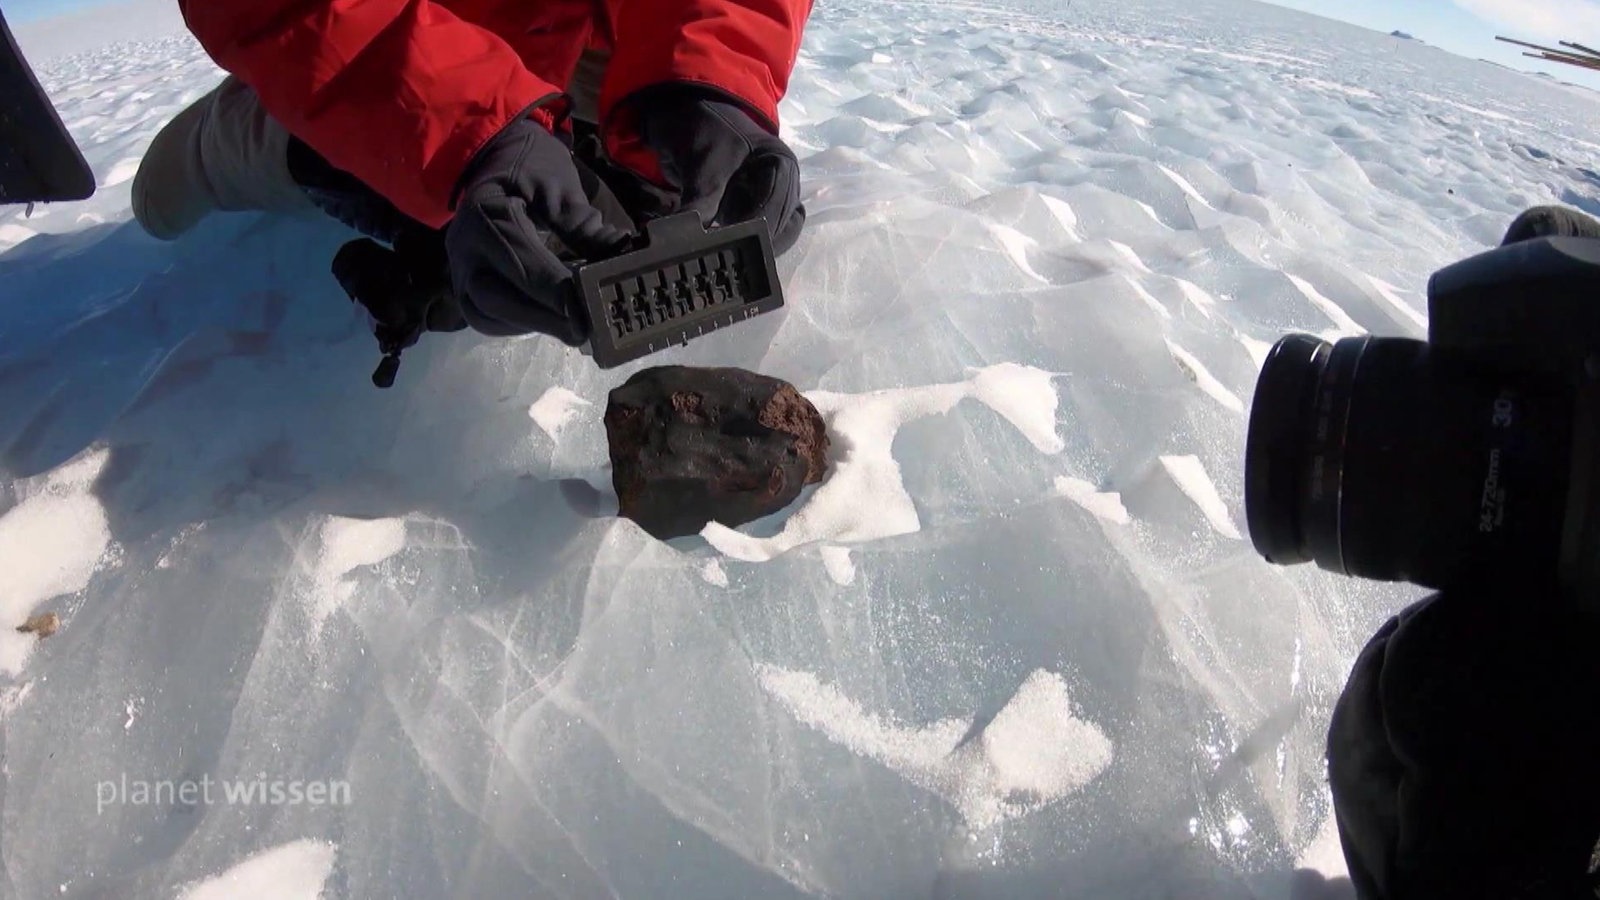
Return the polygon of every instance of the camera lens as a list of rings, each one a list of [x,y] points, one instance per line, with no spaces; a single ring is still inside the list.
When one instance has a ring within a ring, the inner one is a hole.
[[[1441,356],[1422,341],[1359,336],[1332,344],[1301,334],[1281,340],[1270,353],[1257,385],[1246,450],[1246,513],[1253,544],[1267,560],[1282,565],[1310,562],[1341,574],[1441,587],[1464,578],[1554,573],[1565,503],[1572,396],[1562,386],[1527,377],[1509,378],[1489,368]]]
[[[1299,495],[1306,475],[1304,459],[1318,448],[1305,446],[1316,430],[1310,422],[1319,384],[1324,380],[1332,344],[1304,335],[1292,335],[1281,340],[1270,352],[1258,381],[1249,425],[1246,455],[1246,509],[1248,529],[1257,550],[1267,561],[1284,566],[1311,561]]]

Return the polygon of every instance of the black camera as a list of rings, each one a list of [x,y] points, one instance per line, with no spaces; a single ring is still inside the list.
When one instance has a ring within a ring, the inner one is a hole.
[[[1258,383],[1249,425],[1246,466],[1246,517],[1255,548],[1271,562],[1287,565],[1311,561],[1336,573],[1443,589],[1473,584],[1548,585],[1573,598],[1600,598],[1600,286],[1600,241],[1575,237],[1543,237],[1504,246],[1438,271],[1428,285],[1428,341],[1367,336],[1329,343],[1302,334],[1284,338],[1272,349]]]

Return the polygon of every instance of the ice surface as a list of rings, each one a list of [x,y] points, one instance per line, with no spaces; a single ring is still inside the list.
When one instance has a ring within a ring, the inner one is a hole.
[[[25,701],[34,683],[30,681],[18,685],[10,686],[0,691],[0,722],[3,722],[5,718]]]
[[[34,236],[38,233],[17,223],[7,223],[0,227],[0,249],[5,249],[20,243]]]
[[[322,523],[320,546],[314,568],[312,592],[310,596],[310,618],[314,629],[319,629],[329,616],[352,597],[358,588],[358,581],[346,577],[359,568],[376,565],[402,551],[405,547],[406,527],[402,519],[359,520],[340,517],[331,517]]]
[[[920,518],[892,452],[897,431],[906,424],[925,417],[947,413],[963,398],[974,397],[1010,421],[1042,454],[1058,453],[1066,446],[1055,431],[1057,400],[1050,373],[1030,367],[1004,363],[977,371],[965,382],[880,391],[856,396],[817,391],[806,394],[824,418],[833,442],[832,472],[823,484],[791,515],[780,533],[768,538],[755,538],[712,521],[702,532],[707,541],[730,557],[753,562],[768,560],[795,547],[823,540],[860,542],[908,534],[921,529]]]
[[[1378,296],[1385,301],[1407,322],[1413,327],[1409,336],[1424,340],[1427,333],[1427,316],[1399,295],[1402,290],[1373,276],[1366,276],[1369,282],[1377,292]]]
[[[1125,525],[1131,523],[1131,518],[1119,495],[1114,492],[1103,493],[1096,490],[1094,485],[1086,481],[1065,476],[1057,476],[1055,480],[1055,489],[1060,495],[1070,498],[1091,513],[1113,524]]]
[[[587,400],[567,389],[559,387],[551,387],[529,409],[530,416],[539,427],[552,438],[557,438],[563,427],[582,414],[585,408],[591,405]]]
[[[1163,456],[1160,461],[1164,469],[1186,496],[1190,498],[1204,515],[1213,528],[1225,537],[1236,540],[1243,538],[1233,522],[1231,514],[1200,459],[1195,456]]]
[[[778,517],[663,544],[615,517],[602,421],[607,393],[644,363],[604,372],[554,341],[429,335],[389,392],[369,387],[376,347],[326,268],[348,232],[326,221],[226,214],[171,245],[148,240],[129,224],[127,174],[162,124],[221,77],[162,0],[143,0],[21,35],[104,189],[88,202],[0,210],[0,898],[172,900],[239,866],[269,861],[259,889],[224,896],[647,898],[1289,898],[1296,865],[1339,871],[1322,753],[1329,709],[1362,642],[1413,593],[1265,565],[1242,538],[1244,410],[1270,344],[1286,331],[1421,335],[1428,273],[1494,243],[1522,207],[1557,200],[1600,209],[1596,98],[1422,46],[1243,0],[997,0],[933,3],[851,0],[817,4],[782,120],[802,160],[809,225],[782,264],[788,307],[648,362],[744,366],[791,381],[815,401],[833,430],[832,475]],[[120,779],[338,779],[351,784],[347,807],[118,803],[96,810],[97,786]],[[44,642],[10,630],[39,610],[61,614],[61,631]]]
[[[18,503],[0,517],[0,560],[4,560],[4,577],[0,579],[0,622],[11,623],[0,631],[0,675],[17,677],[40,638],[15,630],[48,600],[78,593],[88,585],[112,542],[105,510],[90,489],[108,461],[107,452],[91,452],[43,477],[17,482],[12,486]]]
[[[1324,338],[1335,341],[1341,338],[1362,334],[1364,330],[1335,302],[1320,292],[1314,285],[1302,278],[1292,275],[1286,276],[1296,288],[1332,321],[1333,329],[1324,332]]]
[[[1243,402],[1211,374],[1196,357],[1169,340],[1168,345],[1175,359],[1180,365],[1196,382],[1200,389],[1227,409],[1241,414],[1245,411]]]
[[[245,897],[254,900],[318,900],[335,860],[336,848],[326,843],[306,840],[294,842],[264,851],[242,862],[218,876],[195,885],[183,891],[177,900],[240,900]]]
[[[1111,765],[1112,746],[1098,727],[1074,717],[1066,683],[1057,675],[1042,670],[1029,675],[1016,694],[986,725],[959,719],[945,719],[921,728],[901,726],[873,715],[809,673],[757,665],[758,678],[763,688],[784,704],[794,717],[856,753],[880,762],[912,782],[943,797],[957,809],[970,828],[990,828],[1005,819],[1026,814],[1080,790]]]
[[[1028,259],[1028,250],[1037,243],[1032,238],[1008,226],[991,222],[984,225],[1000,242],[1006,253],[1021,271],[1037,281],[1048,284],[1049,280],[1035,271]]]
[[[819,549],[819,553],[829,576],[836,584],[847,587],[853,584],[857,573],[848,547],[825,545]]]
[[[729,587],[728,575],[719,560],[713,559],[705,562],[702,569],[702,578],[709,584],[719,587]]]
[[[1345,867],[1336,820],[1331,816],[1326,819],[1317,835],[1301,853],[1298,864],[1303,867],[1323,872],[1332,872],[1343,871]],[[1331,805],[1331,794],[1327,802]]]

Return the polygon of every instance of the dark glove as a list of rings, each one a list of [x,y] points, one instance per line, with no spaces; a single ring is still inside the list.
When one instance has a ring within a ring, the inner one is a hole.
[[[1596,628],[1551,586],[1525,584],[1503,589],[1472,588],[1433,596],[1407,609],[1380,630],[1360,656],[1334,712],[1329,734],[1329,775],[1344,852],[1361,900],[1575,900],[1594,897],[1589,861],[1600,833],[1600,781],[1595,772],[1600,755],[1600,658]]]
[[[402,351],[416,344],[424,332],[455,332],[467,327],[451,286],[442,233],[413,222],[401,229],[391,250],[366,237],[346,243],[335,256],[331,270],[351,299],[366,310],[368,322],[384,358],[373,378],[374,383],[385,388],[393,385]]]
[[[587,197],[569,147],[540,124],[526,117],[511,123],[479,151],[460,182],[460,201],[445,236],[451,279],[465,319],[474,329],[493,336],[543,332],[576,347],[587,338],[587,323],[573,287],[571,271],[560,255],[564,250],[581,260],[603,259],[625,249],[628,235],[607,225]]]
[[[721,94],[692,85],[670,84],[655,87],[629,101],[637,111],[639,136],[644,145],[656,154],[663,174],[678,195],[674,211],[697,210],[707,226],[735,224],[764,216],[771,234],[775,253],[785,253],[798,239],[806,217],[800,200],[800,166],[792,150],[777,136],[757,122],[744,107]]]

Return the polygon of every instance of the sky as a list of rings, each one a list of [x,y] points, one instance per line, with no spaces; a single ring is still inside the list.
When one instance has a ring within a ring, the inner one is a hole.
[[[1600,72],[1587,72],[1568,66],[1542,63],[1522,56],[1522,49],[1494,41],[1497,34],[1554,46],[1558,40],[1570,40],[1600,49],[1600,0],[1265,0],[1272,3],[1346,21],[1383,32],[1401,30],[1442,49],[1471,58],[1483,58],[1525,70],[1549,72],[1563,79],[1600,89]],[[15,23],[99,5],[106,0],[0,0],[7,19]]]
[[[0,9],[9,23],[16,24],[105,4],[106,0],[0,0]]]
[[[1600,49],[1600,0],[1265,0],[1272,3],[1346,21],[1383,32],[1399,30],[1457,55],[1490,60],[1528,71],[1546,71],[1562,79],[1600,89],[1600,72],[1587,72],[1567,65],[1550,64],[1522,56],[1523,49],[1495,41],[1496,34],[1554,47],[1563,39]]]

